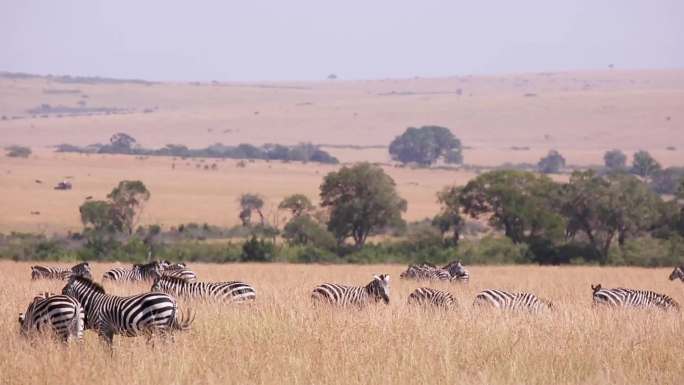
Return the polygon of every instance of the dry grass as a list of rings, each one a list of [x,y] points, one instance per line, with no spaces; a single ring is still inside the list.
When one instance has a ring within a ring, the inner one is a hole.
[[[191,331],[177,335],[175,342],[144,343],[144,339],[115,338],[115,354],[111,358],[92,332],[87,332],[84,346],[63,347],[56,343],[40,341],[31,346],[17,333],[16,314],[24,310],[33,293],[42,290],[60,290],[61,282],[30,282],[28,263],[0,262],[5,278],[0,300],[3,304],[0,319],[0,338],[4,346],[0,354],[0,383],[190,384],[259,383],[345,384],[398,383],[577,384],[676,384],[684,372],[682,315],[657,312],[592,311],[590,283],[601,282],[605,285],[645,288],[667,293],[684,304],[684,285],[667,281],[668,270],[658,269],[570,267],[472,267],[472,282],[466,286],[435,285],[450,289],[462,305],[460,310],[452,313],[425,311],[409,308],[404,301],[418,284],[397,279],[402,266],[317,266],[295,265],[192,265],[201,278],[208,280],[242,279],[253,284],[258,290],[257,302],[250,306],[216,306],[195,303],[197,318]],[[391,304],[358,310],[312,309],[309,299],[310,289],[324,281],[364,284],[378,271],[393,275]],[[553,300],[561,310],[542,316],[514,315],[475,311],[469,306],[476,292],[485,288],[528,290]],[[112,293],[132,293],[147,290],[147,286],[106,286]],[[95,264],[96,277],[111,265]]]

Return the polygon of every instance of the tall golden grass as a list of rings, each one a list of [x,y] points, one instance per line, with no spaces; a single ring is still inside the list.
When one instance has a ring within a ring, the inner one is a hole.
[[[64,346],[47,338],[25,339],[18,334],[17,314],[25,309],[35,292],[46,290],[59,292],[64,282],[30,281],[29,264],[4,261],[0,265],[4,277],[0,298],[0,342],[0,383],[5,384],[281,384],[457,384],[679,384],[684,373],[684,354],[682,314],[656,311],[620,311],[592,310],[590,283],[648,289],[669,294],[684,305],[684,283],[667,281],[667,269],[572,267],[471,267],[471,282],[466,285],[434,283],[433,287],[450,290],[458,300],[461,308],[453,312],[421,310],[407,306],[406,298],[421,283],[398,280],[402,265],[338,266],[259,264],[214,265],[192,264],[202,280],[243,279],[258,288],[256,304],[225,306],[207,303],[180,303],[183,309],[190,307],[198,314],[190,331],[176,335],[173,341],[115,337],[113,356],[92,331],[87,331],[84,343]],[[363,285],[377,272],[392,275],[391,304],[355,309],[312,308],[309,291],[322,281]],[[530,291],[553,301],[560,310],[538,316],[475,310],[470,306],[476,293],[484,288],[500,288],[515,291]],[[125,295],[149,290],[149,285],[106,285],[108,292]],[[97,279],[112,264],[93,264]]]

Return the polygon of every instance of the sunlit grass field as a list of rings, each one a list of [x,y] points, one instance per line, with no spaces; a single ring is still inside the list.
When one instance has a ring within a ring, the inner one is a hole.
[[[410,308],[405,301],[412,290],[424,284],[398,279],[403,265],[337,266],[268,264],[190,265],[202,280],[245,280],[257,289],[257,302],[249,305],[224,305],[180,302],[182,310],[191,307],[197,316],[190,331],[176,334],[174,341],[157,339],[148,344],[144,338],[115,337],[113,356],[92,331],[87,331],[84,343],[65,346],[45,338],[27,340],[19,335],[17,317],[38,291],[60,292],[64,282],[30,280],[30,264],[0,261],[4,278],[0,298],[0,342],[0,383],[5,384],[316,384],[608,384],[680,384],[684,371],[684,330],[681,313],[592,310],[590,283],[648,289],[668,294],[684,305],[684,283],[667,281],[668,269],[573,267],[470,267],[470,284],[433,284],[429,286],[450,290],[459,301],[460,309],[450,312]],[[377,273],[391,274],[391,304],[370,306],[362,310],[350,309],[312,308],[310,292],[318,283],[331,282],[364,285]],[[470,306],[478,290],[498,288],[514,291],[530,291],[553,301],[559,310],[538,316],[475,310]],[[152,284],[104,285],[110,293],[129,294],[147,291]],[[96,280],[114,264],[93,264]]]

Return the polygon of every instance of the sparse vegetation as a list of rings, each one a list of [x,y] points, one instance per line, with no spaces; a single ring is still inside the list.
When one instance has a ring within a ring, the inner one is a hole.
[[[26,158],[30,156],[32,152],[30,148],[29,147],[14,145],[15,146],[10,146],[5,148],[6,154],[9,157]]]
[[[559,152],[555,150],[551,150],[548,154],[539,161],[537,166],[540,172],[547,174],[558,173],[561,169],[565,167],[565,159]]]
[[[395,138],[391,143],[389,148],[389,152],[393,159],[397,160],[403,163],[416,163],[423,166],[428,166],[440,159],[442,159],[447,163],[459,164],[463,162],[461,142],[453,134],[448,128],[436,126],[424,126],[419,128],[409,127],[402,135]]]

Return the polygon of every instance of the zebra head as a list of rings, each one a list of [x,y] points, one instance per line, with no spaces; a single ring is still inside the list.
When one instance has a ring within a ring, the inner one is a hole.
[[[72,275],[67,283],[62,290],[62,294],[72,297],[82,303],[85,307],[87,303],[86,299],[90,298],[94,293],[105,294],[104,288],[99,284],[87,278],[79,276]]]
[[[389,275],[385,274],[381,274],[379,275],[375,275],[373,280],[366,287],[368,293],[377,301],[383,300],[385,304],[389,304],[390,283],[390,279]]]
[[[595,294],[602,289],[602,288],[601,284],[593,285],[592,283],[591,288],[594,294]]]
[[[400,278],[403,279],[407,279],[405,278],[411,279],[416,278],[420,270],[424,270],[429,269],[426,265],[427,264],[423,264],[419,265],[409,265],[406,271],[405,271],[400,274]]]
[[[92,279],[91,268],[88,262],[83,262],[76,265],[71,268],[72,274],[77,275],[79,275],[89,279]]]
[[[680,265],[682,266],[675,267],[671,274],[670,273],[669,280],[673,281],[678,278],[679,279],[683,281],[684,281],[684,265]]]

